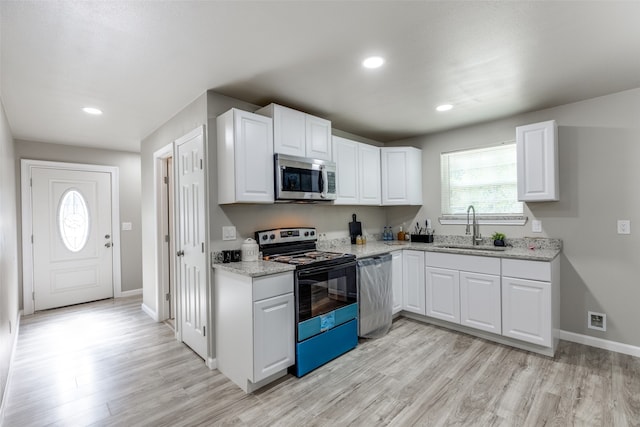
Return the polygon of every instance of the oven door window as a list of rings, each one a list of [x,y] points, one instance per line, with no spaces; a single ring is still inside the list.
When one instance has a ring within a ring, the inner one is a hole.
[[[285,167],[281,169],[282,177],[282,191],[302,192],[311,193],[318,193],[322,192],[322,175],[320,170],[305,169],[292,167]]]
[[[299,270],[297,277],[297,295],[298,323],[316,317],[357,302],[356,275],[355,263],[344,266],[338,266],[305,270]]]

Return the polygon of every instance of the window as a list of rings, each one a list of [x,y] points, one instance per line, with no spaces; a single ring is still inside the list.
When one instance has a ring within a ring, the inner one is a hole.
[[[89,236],[89,216],[87,206],[85,200],[79,191],[73,189],[66,192],[59,203],[58,212],[59,231],[63,242],[67,249],[73,252],[79,252],[84,248]]]
[[[507,217],[522,217],[523,211],[523,204],[517,200],[516,143],[506,143],[496,146],[446,153],[441,154],[441,184],[442,212],[443,218],[454,216],[466,215],[468,206],[473,205],[477,214],[486,218]]]

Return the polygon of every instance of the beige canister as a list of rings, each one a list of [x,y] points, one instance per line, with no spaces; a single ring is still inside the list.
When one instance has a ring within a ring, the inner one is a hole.
[[[241,255],[242,261],[258,261],[259,253],[259,248],[257,242],[252,238],[247,238],[243,243],[241,247]]]

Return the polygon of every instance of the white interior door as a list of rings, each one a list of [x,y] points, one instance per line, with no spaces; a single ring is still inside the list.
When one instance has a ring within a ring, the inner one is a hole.
[[[176,155],[175,160],[177,164],[176,184],[177,190],[176,198],[177,206],[176,218],[178,227],[178,241],[176,247],[179,259],[178,266],[178,291],[180,298],[180,321],[182,341],[206,361],[207,355],[206,325],[207,321],[207,257],[205,249],[206,228],[205,223],[205,190],[203,133],[201,128],[176,141]]]
[[[34,310],[41,310],[113,297],[113,278],[111,177],[109,173],[78,170],[70,170],[34,167],[31,171],[32,201],[33,261]]]

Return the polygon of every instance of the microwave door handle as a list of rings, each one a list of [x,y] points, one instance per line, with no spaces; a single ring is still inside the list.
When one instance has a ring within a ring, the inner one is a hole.
[[[320,167],[319,182],[319,186],[321,189],[321,195],[320,193],[321,198],[325,198],[327,197],[328,189],[328,179],[326,167],[322,166]]]

